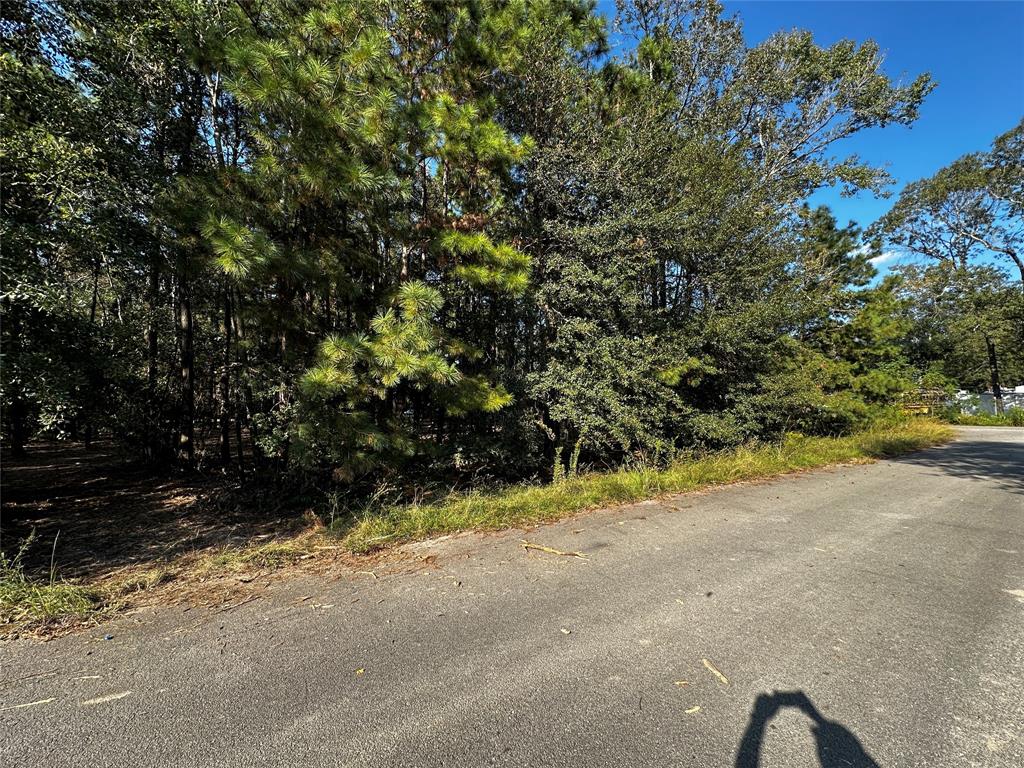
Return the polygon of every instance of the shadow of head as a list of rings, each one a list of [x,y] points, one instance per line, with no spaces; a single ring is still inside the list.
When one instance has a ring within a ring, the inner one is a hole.
[[[855,735],[848,729],[836,722],[826,719],[802,691],[788,692],[777,691],[770,695],[762,694],[757,697],[746,729],[740,744],[735,764],[735,768],[760,768],[761,748],[769,721],[782,709],[789,707],[802,711],[811,721],[810,728],[815,740],[819,767],[827,768],[880,768],[879,764],[868,754]]]

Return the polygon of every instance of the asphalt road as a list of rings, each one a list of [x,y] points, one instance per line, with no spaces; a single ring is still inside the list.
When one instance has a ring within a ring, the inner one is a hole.
[[[429,562],[391,575],[352,574],[335,582],[293,580],[228,613],[183,614],[180,607],[47,643],[13,642],[0,647],[0,766],[657,766],[750,768],[754,766],[1021,767],[1024,758],[1024,429],[965,429],[956,443],[892,461],[828,470],[604,511],[528,532],[457,537],[410,548],[408,562]],[[588,555],[578,559],[521,548],[521,539]]]

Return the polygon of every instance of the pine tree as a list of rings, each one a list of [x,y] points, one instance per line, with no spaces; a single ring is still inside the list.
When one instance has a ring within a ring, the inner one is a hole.
[[[490,9],[476,5],[364,2],[310,2],[300,14],[293,3],[278,3],[226,44],[227,86],[249,115],[250,159],[226,175],[204,230],[217,265],[255,299],[244,311],[264,344],[273,339],[277,349],[261,353],[277,360],[277,381],[265,380],[257,386],[263,398],[277,401],[264,428],[263,450],[284,460],[295,438],[304,465],[332,464],[337,476],[348,477],[406,453],[441,420],[476,410],[495,411],[509,401],[507,393],[491,379],[478,351],[460,335],[460,317],[498,296],[522,293],[529,273],[529,259],[509,244],[494,240],[486,231],[500,210],[511,167],[525,156],[529,142],[513,138],[492,119],[495,106],[484,85],[498,67],[494,51],[479,40]]]

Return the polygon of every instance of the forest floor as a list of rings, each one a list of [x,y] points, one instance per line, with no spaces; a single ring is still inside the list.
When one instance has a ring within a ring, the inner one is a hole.
[[[44,635],[57,634],[129,609],[179,602],[214,605],[244,598],[292,569],[326,569],[355,559],[334,541],[327,539],[318,518],[300,507],[273,500],[270,489],[245,489],[244,480],[168,470],[164,472],[125,459],[112,444],[98,444],[87,451],[81,444],[42,442],[31,445],[28,458],[16,461],[4,456],[0,547],[8,559],[6,575],[23,579],[25,603],[34,602],[31,616],[0,616],[0,636],[28,628]],[[69,604],[45,605],[52,596],[28,591],[31,584],[68,586],[62,596],[72,598]]]
[[[127,463],[111,444],[103,444],[87,450],[79,444],[51,442],[32,445],[27,459],[15,462],[5,457],[3,479],[4,538],[9,549],[11,540],[22,541],[34,532],[34,541],[24,554],[23,564],[31,573],[48,573],[51,563],[64,578],[103,578],[137,564],[169,560],[182,555],[242,544],[294,532],[295,514],[280,514],[278,510],[218,503],[224,494],[225,478],[156,471],[149,467]]]
[[[954,430],[934,422],[922,421],[876,429],[843,438],[804,438],[682,461],[662,469],[645,468],[579,475],[556,484],[512,486],[504,490],[454,495],[432,504],[382,508],[330,531],[301,499],[286,499],[271,486],[229,476],[159,471],[127,460],[112,444],[101,444],[89,449],[69,443],[34,443],[26,460],[3,460],[0,577],[0,637],[31,633],[48,636],[96,624],[118,614],[168,604],[231,607],[256,596],[261,589],[298,571],[323,574],[359,572],[371,567],[399,570],[423,567],[422,558],[400,544],[468,530],[525,529],[594,509],[848,462],[866,463],[950,440]]]

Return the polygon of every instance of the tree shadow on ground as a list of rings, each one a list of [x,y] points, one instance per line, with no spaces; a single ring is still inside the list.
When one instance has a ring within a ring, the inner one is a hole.
[[[81,445],[66,443],[35,443],[26,459],[16,461],[3,456],[3,496],[0,511],[0,548],[11,558],[29,535],[36,535],[21,561],[29,574],[46,576],[52,563],[61,577],[99,578],[128,566],[166,562],[181,555],[257,541],[265,543],[302,525],[300,509],[282,507],[281,500],[250,477],[235,478],[165,471],[124,459],[112,444],[100,444],[87,451]]]
[[[760,768],[761,748],[769,721],[783,708],[792,707],[804,712],[812,722],[811,729],[815,739],[819,766],[823,768],[880,768],[879,764],[868,754],[855,735],[842,725],[824,717],[802,691],[788,692],[775,692],[771,695],[761,694],[757,698],[749,721],[740,744],[734,768]]]
[[[983,480],[1015,493],[1024,494],[1024,441],[1012,442],[1005,440],[982,440],[965,437],[942,447],[899,457],[890,460],[899,463],[927,467],[939,473],[967,479]]]

